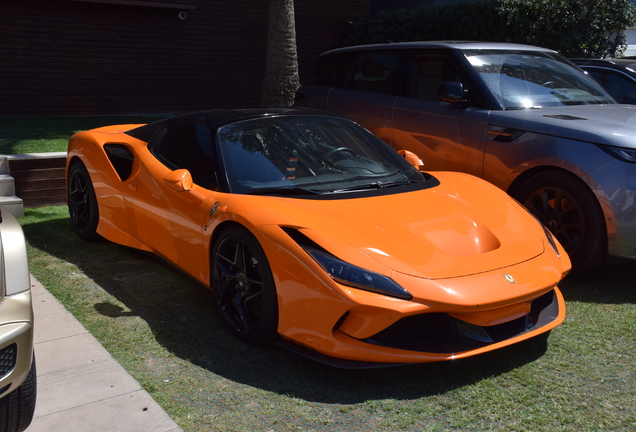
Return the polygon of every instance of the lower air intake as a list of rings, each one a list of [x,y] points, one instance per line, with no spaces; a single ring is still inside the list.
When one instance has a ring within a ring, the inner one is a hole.
[[[557,318],[558,314],[558,302],[554,291],[550,291],[533,301],[528,315],[497,325],[481,327],[458,320],[445,313],[428,313],[406,317],[399,320],[389,327],[363,341],[371,344],[393,348],[415,351],[437,353],[454,353],[478,348],[509,339],[536,329],[545,325]]]
[[[457,327],[452,317],[444,313],[429,313],[425,314],[412,316],[401,319],[391,326],[369,338],[366,341],[374,344],[391,347],[399,347],[405,349],[410,346],[413,347],[421,345],[436,344],[452,339],[457,334]]]

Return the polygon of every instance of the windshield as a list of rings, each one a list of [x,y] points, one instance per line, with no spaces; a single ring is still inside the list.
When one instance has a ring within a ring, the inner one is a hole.
[[[536,108],[573,105],[602,104],[612,104],[616,102],[599,84],[556,54],[543,52],[486,50],[464,50],[463,53],[493,94],[506,109]]]
[[[424,179],[423,175],[392,149],[363,128],[347,120],[332,117],[312,116],[285,116],[254,119],[227,125],[218,130],[218,140],[231,193],[298,194],[308,193],[319,194],[350,192],[356,190],[366,190],[420,182]]]

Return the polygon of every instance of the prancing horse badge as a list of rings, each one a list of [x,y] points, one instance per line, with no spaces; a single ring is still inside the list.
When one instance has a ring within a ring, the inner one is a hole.
[[[504,276],[509,283],[514,284],[516,282],[514,278],[509,274],[504,274]]]

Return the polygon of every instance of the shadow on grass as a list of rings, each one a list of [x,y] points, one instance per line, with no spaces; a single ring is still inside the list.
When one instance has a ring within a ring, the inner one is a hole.
[[[568,275],[559,285],[566,301],[576,301],[603,304],[621,304],[625,303],[636,304],[636,291],[635,287],[636,275],[636,262],[625,261],[611,264],[594,271],[578,275]]]
[[[121,301],[130,311],[109,303],[97,302],[93,305],[93,313],[111,317],[137,315],[148,323],[157,341],[166,349],[175,355],[224,378],[268,391],[322,403],[353,404],[369,400],[389,398],[407,400],[445,393],[492,376],[500,375],[536,360],[544,354],[550,339],[540,337],[493,352],[462,360],[369,370],[341,370],[319,364],[276,347],[256,347],[237,340],[226,330],[212,302],[188,282],[186,277],[164,265],[147,254],[107,242],[86,244],[73,234],[68,218],[30,223],[24,226],[25,235],[31,245],[77,267],[103,289]],[[628,282],[636,277],[636,269],[623,266],[615,269],[603,284],[601,301],[634,302],[634,290]],[[565,284],[567,296],[585,301],[593,298],[603,280],[601,275],[581,280],[573,278]]]

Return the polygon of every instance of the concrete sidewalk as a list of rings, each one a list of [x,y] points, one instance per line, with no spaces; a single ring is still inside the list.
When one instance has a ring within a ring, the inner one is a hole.
[[[26,432],[176,432],[182,430],[152,398],[99,343],[39,282],[32,277],[32,293],[35,318],[34,339],[37,373],[37,403],[33,422]]]

